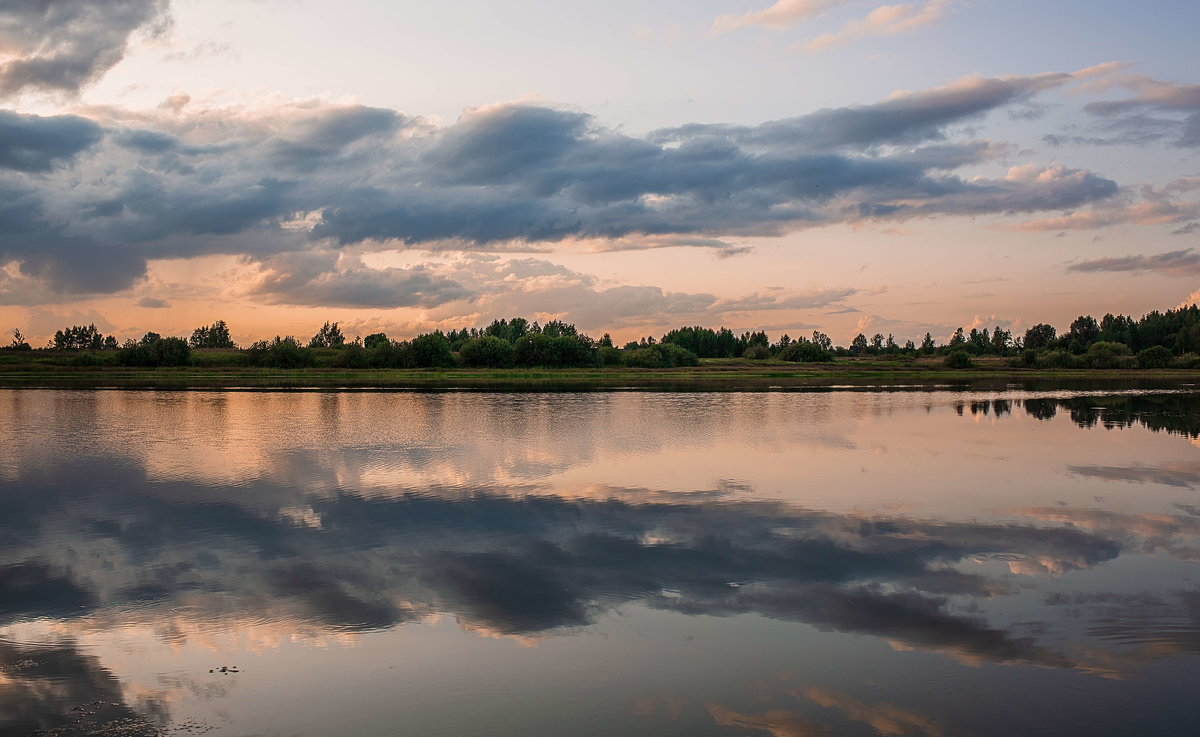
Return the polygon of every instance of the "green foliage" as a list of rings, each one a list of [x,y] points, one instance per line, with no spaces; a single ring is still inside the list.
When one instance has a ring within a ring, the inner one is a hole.
[[[223,320],[217,320],[211,325],[202,326],[194,330],[188,342],[190,347],[194,349],[231,349],[235,347],[227,325]]]
[[[783,361],[796,362],[832,362],[833,354],[827,349],[823,348],[815,342],[798,341],[791,344],[778,355]]]
[[[1025,350],[1036,349],[1044,347],[1048,347],[1056,340],[1056,331],[1054,327],[1047,324],[1037,324],[1030,328],[1026,331],[1023,344]]]
[[[483,335],[464,344],[459,351],[460,357],[467,366],[496,368],[509,367],[515,363],[515,347],[507,341],[493,335]]]
[[[699,365],[699,358],[692,352],[681,346],[669,342],[665,342],[638,348],[624,353],[623,360],[625,366],[643,368],[666,368]]]
[[[717,330],[696,326],[694,327],[684,327],[673,330],[664,335],[661,342],[679,345],[701,358],[730,358],[742,355],[747,347],[746,342],[738,339],[731,330],[723,327]]]
[[[259,341],[251,345],[247,352],[248,356],[248,362],[253,365],[275,368],[305,368],[315,366],[316,356],[313,350],[302,347],[293,336],[283,337],[277,336],[271,341]]]
[[[960,369],[972,368],[974,365],[968,352],[964,350],[957,350],[951,352],[944,357],[943,363],[947,368]]]
[[[339,348],[343,347],[345,343],[345,339],[338,326],[337,322],[326,322],[311,339],[308,345],[309,348]]]
[[[341,368],[362,369],[368,368],[370,364],[369,351],[358,343],[351,343],[345,345],[341,350],[337,351],[331,363],[335,367]]]
[[[377,349],[391,344],[385,333],[380,332],[367,335],[363,340],[363,347],[369,350]]]
[[[424,368],[435,367],[453,367],[455,362],[450,343],[445,335],[438,330],[431,333],[420,335],[412,340],[409,346],[411,366]]]
[[[185,366],[190,364],[191,350],[187,341],[177,337],[162,338],[149,332],[138,344],[128,340],[126,345],[116,352],[115,362],[120,365],[142,367]]]
[[[770,351],[768,347],[760,344],[755,344],[748,346],[742,357],[752,360],[764,360],[770,357]]]
[[[1060,350],[1045,350],[1036,352],[1034,363],[1034,367],[1039,368],[1069,368],[1073,367],[1074,363],[1071,356],[1068,352]]]
[[[524,366],[551,367],[594,366],[597,362],[596,350],[590,346],[586,336],[574,334],[561,334],[557,337],[548,336],[543,328],[543,332],[527,334],[515,344],[515,363]]]
[[[1172,357],[1171,352],[1168,348],[1160,345],[1156,345],[1139,351],[1136,357],[1139,367],[1146,369],[1163,368],[1167,368],[1170,363]]]

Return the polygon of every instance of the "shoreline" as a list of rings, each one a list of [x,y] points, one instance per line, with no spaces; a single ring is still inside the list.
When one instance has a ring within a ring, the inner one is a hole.
[[[0,369],[0,388],[9,389],[325,390],[460,391],[766,391],[906,390],[1101,389],[1107,388],[1166,389],[1200,383],[1200,371],[1177,369],[1106,370],[1102,369],[1021,369],[997,365],[955,370],[935,365],[899,365],[892,363],[857,361],[828,364],[703,364],[697,367],[658,369],[613,368],[511,369],[343,369],[325,368],[283,369],[190,367],[138,369],[130,368],[45,366]]]

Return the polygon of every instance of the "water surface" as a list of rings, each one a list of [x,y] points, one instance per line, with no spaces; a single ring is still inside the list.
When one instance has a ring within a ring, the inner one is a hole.
[[[616,393],[578,394],[0,391],[0,735],[81,734],[116,725],[126,734],[295,735],[868,735],[1181,734],[1194,727],[1200,666],[1200,395],[1191,393],[1091,394],[1012,392]]]

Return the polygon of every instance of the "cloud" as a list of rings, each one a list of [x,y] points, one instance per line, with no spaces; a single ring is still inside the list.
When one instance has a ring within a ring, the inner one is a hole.
[[[1119,131],[1119,138],[1146,136],[1153,139],[1169,138],[1176,147],[1200,147],[1200,85],[1175,83],[1155,79],[1147,75],[1125,73],[1129,65],[1113,64],[1095,67],[1087,77],[1082,92],[1103,93],[1116,89],[1126,90],[1133,95],[1122,99],[1093,101],[1083,109],[1106,121],[1107,129]]]
[[[250,293],[262,297],[269,303],[339,307],[370,307],[384,309],[403,307],[432,307],[459,300],[471,300],[476,294],[462,284],[423,265],[401,268],[368,268],[359,261],[338,260],[335,253],[284,254],[269,260]]]
[[[923,4],[915,3],[900,5],[884,5],[877,8],[861,19],[855,19],[847,22],[838,32],[819,35],[804,47],[811,52],[827,50],[864,37],[896,35],[909,32],[940,21],[945,18],[952,0],[926,0]]]
[[[18,114],[0,109],[0,168],[26,172],[47,172],[56,165],[70,162],[76,155],[94,145],[100,140],[102,133],[100,126],[84,118],[69,115],[46,117]]]
[[[148,260],[230,254],[261,263],[281,254],[337,248],[486,252],[541,251],[555,243],[589,245],[600,250],[686,246],[708,248],[725,257],[745,252],[735,239],[775,235],[836,223],[893,222],[940,215],[994,215],[1075,208],[1110,198],[1119,190],[1114,182],[1093,172],[1056,166],[1018,165],[1000,179],[960,177],[955,171],[1015,153],[1006,143],[958,139],[957,126],[1076,80],[1072,74],[968,79],[930,90],[897,93],[878,103],[830,109],[755,126],[687,125],[636,137],[603,126],[586,113],[538,105],[504,104],[470,110],[447,126],[385,109],[307,101],[258,108],[201,109],[191,104],[147,111],[94,108],[87,118],[2,115],[0,123],[13,133],[0,144],[0,165],[11,168],[0,184],[0,260],[19,263],[20,274],[39,280],[46,294],[96,295],[128,289],[146,275]],[[375,302],[427,304],[448,298],[453,285],[421,281],[420,275],[391,272],[386,278],[354,268],[335,274],[336,259],[323,259],[330,274],[310,284],[332,300],[361,287]],[[283,283],[263,287],[276,296],[301,294]]]
[[[1066,271],[1087,273],[1108,272],[1156,272],[1172,276],[1188,276],[1200,273],[1200,255],[1188,249],[1149,255],[1132,255],[1120,257],[1108,257],[1077,262],[1068,266]]]
[[[162,309],[171,307],[170,303],[163,299],[151,296],[144,296],[135,303],[138,307],[154,309]]]
[[[779,0],[765,10],[747,12],[740,16],[724,15],[717,17],[708,33],[710,37],[722,34],[740,28],[757,25],[775,29],[787,28],[797,21],[814,17],[835,6],[845,4],[846,0]]]
[[[0,10],[0,100],[30,90],[75,94],[84,86],[100,77],[123,58],[129,37],[140,28],[162,29],[168,22],[168,0],[111,0],[101,3],[84,0],[44,0],[40,2],[7,2]]]

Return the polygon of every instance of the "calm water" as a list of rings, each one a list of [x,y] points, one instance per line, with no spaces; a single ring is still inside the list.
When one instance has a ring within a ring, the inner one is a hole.
[[[1191,734],[1200,709],[1200,394],[1105,395],[1008,393],[488,394],[0,391],[0,735],[50,734],[367,735],[846,735]]]

